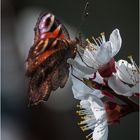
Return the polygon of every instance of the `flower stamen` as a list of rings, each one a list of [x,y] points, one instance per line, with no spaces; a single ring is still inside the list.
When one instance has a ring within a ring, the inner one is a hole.
[[[93,130],[93,132],[90,132],[86,137],[86,139],[91,140],[93,139],[92,135],[94,131],[94,130],[96,127],[100,127],[100,130],[97,132],[103,133],[103,132],[106,128],[107,127],[107,123],[103,123],[106,121],[106,115],[104,114],[100,117],[102,118],[96,119],[93,112],[91,108],[87,108],[85,109],[86,108],[82,109],[79,111],[77,111],[78,114],[83,115],[84,112],[84,116],[81,117],[82,121],[79,123],[77,124],[81,126],[82,127],[80,127],[83,132],[90,130]],[[102,111],[105,109],[99,108],[94,107],[95,110],[98,111]]]
[[[89,140],[88,138],[90,137],[91,139],[93,132],[90,133],[85,137]]]
[[[130,73],[128,73],[129,75],[129,77],[124,74],[126,73],[121,70],[119,69],[121,68],[116,67],[117,70],[123,75],[124,75],[125,78],[129,80],[128,81],[132,80],[135,81],[132,79],[133,75],[130,75]],[[115,75],[120,79],[116,73]],[[126,71],[128,72],[127,68]],[[135,83],[137,82],[136,80]]]
[[[129,55],[128,57],[133,65],[134,65],[138,73],[140,73],[140,71],[136,63],[133,59],[132,55]]]
[[[96,40],[98,41],[99,47],[102,43],[99,38],[96,38]]]
[[[95,45],[99,46],[95,38],[93,36],[90,38],[92,38],[95,44]]]
[[[102,37],[100,36],[98,38],[100,41],[101,43],[100,46],[103,42]]]

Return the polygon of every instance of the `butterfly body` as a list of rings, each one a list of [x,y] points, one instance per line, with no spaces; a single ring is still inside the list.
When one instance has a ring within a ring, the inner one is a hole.
[[[29,100],[30,104],[37,104],[43,100],[47,100],[52,90],[55,90],[60,87],[62,88],[66,84],[69,74],[69,64],[67,63],[67,59],[70,58],[74,58],[76,54],[76,44],[78,44],[78,39],[71,40],[68,32],[64,26],[53,14],[47,12],[40,15],[34,29],[35,33],[34,43],[32,47],[30,49],[28,57],[26,61],[26,74],[29,78],[29,89],[28,87]]]

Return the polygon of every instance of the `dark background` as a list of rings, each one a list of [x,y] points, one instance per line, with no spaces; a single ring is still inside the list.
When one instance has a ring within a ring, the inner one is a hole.
[[[82,133],[77,123],[79,119],[76,114],[76,106],[79,102],[73,98],[71,87],[71,81],[68,82],[65,88],[57,90],[56,92],[52,94],[48,102],[38,106],[27,108],[26,99],[27,80],[25,79],[24,72],[24,61],[27,55],[27,52],[33,41],[33,30],[37,17],[42,10],[49,10],[59,17],[67,26],[72,35],[74,34],[76,29],[80,23],[80,20],[84,5],[86,1],[84,0],[2,0],[2,86],[2,140],[78,140],[85,140],[86,133]],[[121,50],[115,59],[127,59],[128,54],[132,54],[138,64],[138,53],[139,49],[138,42],[138,24],[139,26],[138,20],[139,0],[90,0],[89,16],[81,30],[86,38],[92,35],[98,37],[99,33],[105,31],[107,39],[114,28],[118,28],[120,30],[123,42]],[[109,136],[108,140],[138,140],[138,113],[134,113],[122,119],[120,124],[109,127]]]

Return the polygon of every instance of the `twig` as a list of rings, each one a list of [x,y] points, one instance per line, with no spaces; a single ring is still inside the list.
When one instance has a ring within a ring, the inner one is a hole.
[[[99,90],[106,91],[110,93],[114,96],[122,101],[128,105],[129,105],[130,108],[129,108],[131,112],[139,112],[139,110],[140,106],[130,99],[128,97],[116,94],[110,87],[106,86],[103,85],[89,79],[89,80],[88,79],[84,79],[84,81],[87,80],[90,81],[91,83],[92,88],[98,89]]]

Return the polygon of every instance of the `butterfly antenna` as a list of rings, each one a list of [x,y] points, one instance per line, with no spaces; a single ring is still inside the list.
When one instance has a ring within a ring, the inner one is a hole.
[[[85,21],[89,14],[88,12],[89,2],[87,1],[85,5],[83,13],[81,17],[81,21],[79,27],[77,29],[76,34],[76,38],[78,38],[80,43],[78,44],[82,47],[80,48],[84,48],[82,42],[82,37],[80,31],[81,28],[85,22]],[[76,50],[80,58],[85,65],[90,68],[94,69],[94,68],[90,66],[88,64],[87,65],[85,61],[84,63],[84,61],[81,54],[78,50],[79,49]]]
[[[87,1],[85,5],[84,10],[82,14],[81,18],[80,22],[81,21],[78,28],[77,27],[76,36],[77,38],[80,33],[80,30],[84,23],[85,23],[85,19],[88,17],[89,13],[88,12],[89,2]]]

